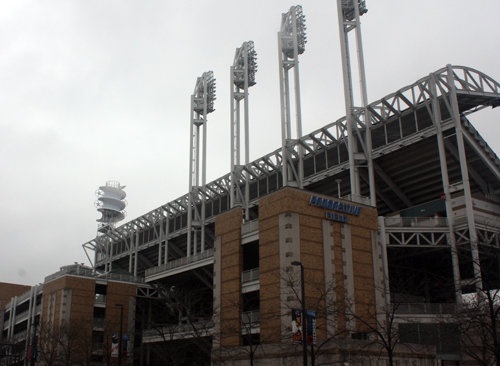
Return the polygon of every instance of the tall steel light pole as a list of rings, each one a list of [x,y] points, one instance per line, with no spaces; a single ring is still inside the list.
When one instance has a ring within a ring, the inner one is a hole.
[[[302,262],[297,261],[293,261],[291,264],[295,266],[301,266],[301,287],[302,297],[301,301],[302,305],[302,334],[303,356],[303,366],[307,366],[307,328],[306,305],[305,287],[304,272],[304,267]]]
[[[118,366],[122,366],[123,343],[123,304],[115,304],[115,306],[120,307],[120,324],[119,343],[119,349],[118,362]]]

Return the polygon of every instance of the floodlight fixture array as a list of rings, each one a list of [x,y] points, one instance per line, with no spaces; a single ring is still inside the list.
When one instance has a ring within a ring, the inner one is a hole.
[[[342,9],[345,19],[350,20],[354,20],[356,16],[354,6],[355,8],[354,2],[356,1],[358,4],[359,16],[361,16],[367,12],[368,10],[366,6],[365,0],[342,0]]]
[[[193,111],[199,114],[205,114],[205,108],[207,114],[212,112],[215,110],[214,106],[214,102],[216,99],[216,81],[214,77],[213,71],[207,71],[209,72],[204,72],[202,76],[197,78],[195,89],[193,95],[194,96]]]
[[[254,48],[254,41],[247,41],[249,42],[244,42],[242,46],[236,49],[235,57],[232,69],[233,75],[233,79],[234,85],[240,89],[244,89],[245,77],[245,71],[249,72],[248,73],[248,87],[255,85],[256,83],[255,75],[257,71],[257,53]]]
[[[283,52],[290,58],[295,58],[294,38],[296,38],[298,48],[297,50],[298,54],[303,54],[305,50],[305,44],[307,43],[305,19],[303,12],[302,6],[298,5],[296,6],[292,6],[287,13],[282,14],[282,20],[280,32],[282,39]]]

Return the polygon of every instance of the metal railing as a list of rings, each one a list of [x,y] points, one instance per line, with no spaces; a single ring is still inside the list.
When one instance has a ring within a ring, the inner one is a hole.
[[[19,342],[27,338],[28,332],[27,330],[23,330],[23,331],[17,333],[12,336],[12,342]]]
[[[102,342],[93,342],[92,345],[92,354],[100,355],[103,354],[104,350],[104,343]]]
[[[250,221],[243,224],[241,228],[241,235],[244,235],[250,233],[259,229],[259,220],[257,219]]]
[[[29,309],[22,312],[18,313],[16,313],[16,322],[20,321],[23,317],[27,317],[29,314]]]
[[[350,195],[343,196],[342,199],[366,205],[370,205],[370,198],[365,196],[349,194]]]
[[[452,303],[407,303],[409,304],[403,303],[405,304],[393,304],[394,314],[412,314],[416,315],[427,314],[452,314],[456,312],[456,304]]]
[[[260,310],[255,310],[253,311],[243,312],[241,316],[241,320],[243,325],[248,326],[255,326],[259,324],[260,322]]]
[[[96,328],[101,328],[105,327],[105,318],[94,318],[93,321],[93,326]]]
[[[192,256],[186,257],[181,258],[164,264],[163,265],[147,269],[145,272],[146,277],[175,268],[179,267],[199,261],[205,259],[210,258],[214,256],[214,249],[209,249],[205,251],[198,253]]]
[[[181,323],[165,325],[158,325],[152,326],[148,329],[143,330],[143,338],[158,337],[158,336],[166,340],[169,340],[183,338],[190,338],[201,335],[204,336],[209,335],[213,332],[214,323],[211,318],[207,318],[189,323]]]
[[[385,217],[385,226],[388,227],[448,227],[448,222],[446,217]]]
[[[144,278],[140,277],[136,277],[132,275],[112,273],[108,273],[104,274],[96,272],[92,269],[79,266],[69,266],[49,276],[45,277],[45,282],[49,282],[65,275],[73,275],[85,277],[99,278],[102,279],[119,281],[123,282],[144,283]]]
[[[95,297],[95,304],[106,304],[106,295],[100,294],[96,294]]]
[[[244,283],[254,281],[259,279],[259,268],[256,268],[242,272],[241,278],[241,282]]]

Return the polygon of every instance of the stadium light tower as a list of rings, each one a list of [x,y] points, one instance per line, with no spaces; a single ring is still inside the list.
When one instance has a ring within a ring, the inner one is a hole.
[[[101,186],[95,192],[97,199],[95,202],[95,206],[102,216],[95,221],[99,222],[98,229],[98,237],[100,237],[102,245],[95,253],[95,262],[97,262],[97,258],[100,257],[105,259],[105,272],[108,272],[112,270],[111,250],[108,238],[108,236],[104,235],[114,231],[117,223],[126,217],[126,211],[124,210],[127,204],[125,190],[126,186],[122,186],[118,181],[107,181],[105,186]]]
[[[365,0],[337,0],[339,23],[339,28],[343,73],[345,101],[348,137],[348,148],[350,172],[351,199],[356,200],[361,196],[360,179],[360,169],[366,167],[368,170],[368,176],[370,191],[370,205],[376,206],[376,195],[373,163],[371,155],[372,151],[371,132],[370,133],[371,119],[370,114],[367,108],[367,93],[365,72],[360,23],[360,16],[367,12],[365,4]],[[353,30],[355,31],[358,65],[360,89],[361,105],[355,107],[352,80],[352,70],[350,62],[349,41],[349,35]],[[360,145],[363,151],[357,150]]]
[[[243,205],[245,212],[245,219],[249,220],[248,204],[249,206],[249,177],[248,173],[244,173],[241,160],[241,114],[240,101],[244,101],[244,155],[244,165],[249,164],[249,117],[248,88],[256,84],[255,77],[257,69],[257,54],[255,50],[253,41],[243,42],[241,47],[236,49],[233,65],[230,69],[231,89],[231,182],[230,203],[232,208],[236,205]],[[245,189],[243,194],[240,183],[245,180]]]
[[[303,175],[302,156],[303,154],[302,149],[299,145],[298,152],[288,148],[288,141],[293,139],[291,115],[289,70],[294,68],[295,110],[295,119],[296,139],[302,137],[301,107],[300,100],[299,65],[298,57],[305,51],[306,35],[305,17],[303,14],[302,8],[299,4],[298,6],[292,6],[287,13],[282,14],[281,28],[278,34],[279,58],[280,82],[281,117],[282,131],[282,146],[283,186],[295,186],[302,188]],[[298,159],[298,165],[293,163]]]
[[[207,115],[214,111],[214,102],[216,98],[215,92],[216,86],[213,71],[209,71],[198,77],[191,100],[190,154],[189,168],[190,172],[189,186],[188,219],[187,254],[188,257],[197,252],[199,247],[200,251],[204,251],[205,241],[205,230],[204,223],[205,219],[206,183],[206,155],[207,133]],[[202,154],[201,159],[201,183],[200,180],[200,149]],[[198,246],[198,238],[200,242]]]

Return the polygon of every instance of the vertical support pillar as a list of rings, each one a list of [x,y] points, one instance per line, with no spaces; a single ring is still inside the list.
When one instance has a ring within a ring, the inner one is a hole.
[[[325,309],[327,309],[326,316],[326,334],[327,338],[335,337],[337,324],[337,314],[330,309],[335,309],[335,305],[337,300],[336,293],[335,262],[333,228],[333,222],[329,220],[322,220],[323,247],[324,267],[325,295]]]
[[[134,260],[134,276],[136,276],[137,278],[138,272],[138,264],[139,246],[139,228],[137,228],[136,233],[135,247]]]
[[[256,54],[253,41],[243,42],[241,47],[236,49],[234,62],[230,69],[231,91],[231,197],[231,208],[235,207],[236,204],[243,205],[245,214],[245,220],[249,220],[249,174],[241,169],[242,138],[241,133],[241,100],[244,104],[243,108],[244,136],[244,164],[249,165],[249,87],[255,85],[255,74],[257,70],[256,59]],[[239,184],[240,184],[240,178],[243,178],[245,182],[245,191],[243,196]],[[238,170],[238,178],[236,178],[236,170]]]
[[[342,253],[343,269],[342,269],[344,277],[344,290],[346,306],[350,307],[349,312],[353,314],[356,314],[356,308],[354,282],[354,278],[351,235],[351,226],[343,223],[342,222],[341,227],[342,241],[341,239]],[[356,320],[353,316],[349,316],[347,311],[346,313],[346,331],[351,333],[356,331]]]
[[[18,296],[15,296],[11,301],[10,313],[8,329],[7,336],[10,340],[10,337],[12,337],[14,332],[13,333],[15,323],[16,311],[17,306]]]
[[[134,241],[134,233],[135,232],[131,231],[129,241],[130,239],[129,248],[129,268],[128,270],[131,274],[133,270],[133,258],[135,246]]]
[[[388,257],[387,248],[387,236],[385,228],[385,217],[378,217],[380,232],[380,241],[382,253],[383,275],[384,295],[385,301],[385,305],[387,309],[391,306],[390,290],[389,273]]]
[[[159,224],[159,228],[158,247],[158,266],[161,266],[162,264],[163,254],[162,256],[163,250],[163,237],[164,239],[163,230],[163,219],[161,219]]]
[[[168,263],[169,249],[169,222],[170,216],[168,213],[165,220],[165,239],[164,262],[165,264]]]
[[[376,194],[374,168],[372,157],[371,124],[371,116],[368,110],[367,91],[360,23],[360,16],[367,12],[364,4],[364,0],[354,0],[347,2],[341,0],[337,0],[337,5],[339,21],[339,30],[341,50],[345,100],[348,154],[349,158],[350,180],[351,195],[355,198],[361,195],[360,177],[360,169],[365,165],[368,171],[370,196],[370,204],[376,207]],[[361,104],[358,108],[355,105],[352,82],[352,70],[350,58],[349,41],[348,32],[355,30],[356,43],[359,74],[360,94]],[[357,129],[358,122],[364,124],[364,137]],[[358,145],[362,147],[363,152],[359,152]]]
[[[234,66],[230,66],[230,104],[231,116],[230,135],[231,139],[230,143],[231,153],[230,169],[231,173],[230,198],[230,208],[235,207],[237,200],[237,192],[235,171],[235,167],[240,164],[240,157],[239,153],[240,149],[239,118],[239,99],[238,99],[235,91],[234,74]]]
[[[195,131],[194,127],[193,116],[191,117],[190,132],[190,144],[189,167],[190,176],[189,181],[189,198],[187,218],[188,231],[187,234],[187,243],[186,256],[190,256],[193,231],[193,205],[194,203],[192,198],[194,186],[196,186],[198,170],[197,159],[197,139],[195,133],[197,134],[197,128]],[[194,100],[194,93],[191,97],[191,109],[194,110],[195,101]]]
[[[302,12],[302,6],[292,6],[288,12],[282,15],[281,29],[278,33],[279,69],[280,77],[280,95],[282,138],[282,172],[283,186],[296,186],[299,188],[303,188],[303,148],[297,144],[297,150],[294,155],[288,150],[294,148],[294,144],[290,142],[293,136],[292,129],[290,97],[289,70],[294,68],[294,86],[295,120],[296,139],[300,139],[302,135],[301,106],[300,97],[299,64],[299,55],[305,51],[306,36],[305,35],[305,18]]]
[[[211,70],[198,77],[193,95],[191,96],[190,157],[189,167],[190,171],[188,202],[188,218],[187,251],[186,256],[190,256],[197,253],[198,249],[198,232],[200,236],[200,250],[204,252],[205,246],[205,209],[207,193],[206,188],[207,115],[214,111],[213,103],[215,99],[215,79]],[[202,145],[201,154],[201,184],[200,181],[200,140]],[[202,130],[204,136],[200,139],[200,134]]]
[[[464,188],[464,194],[470,241],[475,284],[476,289],[478,292],[483,289],[479,255],[477,234],[475,224],[473,205],[465,149],[462,126],[459,112],[457,96],[452,66],[448,63],[447,68],[447,81],[450,88],[450,94],[451,116],[455,126],[456,137],[458,148],[459,158],[461,170],[462,180]]]
[[[441,126],[441,113],[439,103],[437,96],[436,77],[434,74],[430,74],[430,85],[432,104],[432,118],[436,131],[440,163],[441,169],[442,181],[445,197],[445,204],[449,231],[448,234],[451,251],[455,297],[457,303],[461,303],[462,299],[461,282],[458,254],[456,244],[456,240],[454,232],[454,218],[451,201],[450,185],[449,180],[448,171],[444,141]]]

